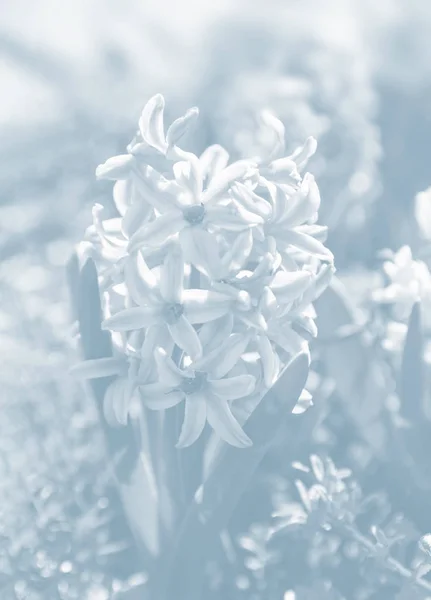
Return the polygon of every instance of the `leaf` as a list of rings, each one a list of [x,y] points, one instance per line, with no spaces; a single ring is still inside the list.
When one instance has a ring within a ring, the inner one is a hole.
[[[76,253],[73,253],[66,265],[66,277],[70,295],[72,319],[74,320],[78,320],[79,305],[80,289],[80,272],[79,259]]]
[[[85,359],[91,359],[108,357],[112,355],[112,347],[109,332],[103,332],[101,328],[102,316],[101,304],[97,270],[93,260],[89,257],[81,270],[80,279],[78,307],[78,312],[84,355]]]
[[[119,486],[121,499],[134,536],[139,540],[141,546],[143,541],[146,548],[154,558],[160,551],[159,529],[158,518],[159,514],[158,507],[158,496],[154,481],[151,465],[148,463],[146,455],[142,453],[138,462],[134,464],[134,467],[127,481],[122,481]]]
[[[216,543],[218,533],[224,527],[262,459],[276,440],[298,417],[292,415],[292,411],[305,385],[309,369],[309,355],[301,352],[287,365],[281,376],[268,392],[244,426],[244,430],[253,441],[253,446],[246,449],[240,449],[225,445],[199,494],[195,498],[172,546],[170,555],[166,556],[160,566],[161,572],[160,580],[164,583],[156,596],[161,600],[166,600],[172,597],[183,597],[192,600],[199,598],[204,563],[212,543]]]
[[[109,427],[104,417],[103,402],[107,387],[113,381],[112,376],[93,380],[91,386],[96,402],[106,442],[107,449],[113,468],[119,492],[131,530],[144,557],[147,561],[158,552],[157,510],[157,501],[152,484],[152,467],[147,458],[149,454],[145,452],[145,441],[144,436],[137,440],[132,424],[116,429]],[[92,259],[88,259],[80,272],[77,299],[77,310],[83,355],[86,360],[112,357],[112,346],[110,333],[101,329],[102,313],[96,265]],[[70,271],[76,276],[76,262]]]
[[[400,414],[413,426],[398,430],[395,437],[396,442],[403,451],[403,457],[409,476],[415,480],[416,484],[429,490],[431,482],[431,467],[429,459],[431,448],[431,425],[425,412],[426,374],[424,358],[424,336],[421,321],[421,307],[419,302],[413,306],[409,321],[408,328],[404,346],[401,367],[398,384],[398,393],[401,401]]]
[[[409,320],[407,333],[404,345],[398,385],[398,392],[401,402],[400,412],[403,417],[409,421],[414,422],[424,418],[424,407],[425,377],[424,362],[423,358],[424,352],[424,339],[421,321],[421,304],[416,302],[412,309]]]
[[[314,302],[317,315],[318,339],[328,339],[332,342],[322,345],[321,356],[327,375],[334,380],[336,391],[342,400],[344,409],[361,432],[365,441],[371,446],[378,455],[384,450],[386,441],[384,430],[378,417],[383,409],[388,392],[389,373],[387,365],[379,357],[364,335],[358,335],[343,337],[334,344],[333,339],[334,331],[345,330],[355,330],[356,326],[363,322],[363,317],[350,299],[346,289],[342,282],[334,276],[326,291]]]
[[[77,301],[77,309],[82,350],[84,359],[89,360],[110,357],[112,356],[112,344],[109,332],[102,331],[101,327],[102,315],[97,270],[94,262],[91,258],[86,261],[81,271],[80,276],[79,291]],[[97,406],[102,422],[104,422],[103,415],[103,401],[106,390],[113,379],[110,377],[94,379],[90,384],[95,397]]]

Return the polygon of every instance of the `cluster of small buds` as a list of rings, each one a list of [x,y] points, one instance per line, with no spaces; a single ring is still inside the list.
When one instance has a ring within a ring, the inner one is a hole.
[[[273,512],[273,516],[276,520],[276,524],[273,529],[273,533],[288,528],[294,528],[307,524],[313,532],[321,527],[327,531],[331,530],[333,521],[342,521],[350,524],[354,519],[359,489],[344,480],[351,476],[351,471],[347,469],[337,469],[329,457],[323,459],[316,455],[310,455],[311,469],[307,466],[297,462],[292,465],[295,469],[307,473],[311,473],[314,483],[308,489],[300,478],[294,482],[301,502],[285,502],[282,498],[278,500],[279,507]]]
[[[308,342],[317,335],[313,302],[326,288],[334,272],[333,255],[324,245],[326,229],[316,224],[320,202],[319,190],[311,173],[302,173],[317,144],[311,137],[290,156],[284,157],[284,127],[279,120],[267,111],[262,116],[273,138],[273,150],[267,160],[239,160],[230,164],[226,149],[214,144],[198,156],[179,147],[180,139],[195,123],[199,112],[195,107],[172,123],[165,134],[163,97],[158,93],[147,102],[139,121],[139,130],[124,155],[113,157],[97,168],[96,177],[115,181],[113,196],[119,217],[103,218],[104,208],[97,204],[93,212],[93,222],[80,246],[81,255],[94,257],[98,270],[103,299],[104,329],[111,332],[116,355],[110,358],[86,361],[74,367],[76,375],[86,378],[115,376],[105,395],[105,416],[112,425],[127,424],[128,419],[137,417],[142,409],[164,410],[185,401],[184,419],[177,447],[186,447],[197,441],[207,422],[222,440],[242,448],[252,443],[232,414],[231,402],[254,394],[262,398],[292,356],[308,347]]]

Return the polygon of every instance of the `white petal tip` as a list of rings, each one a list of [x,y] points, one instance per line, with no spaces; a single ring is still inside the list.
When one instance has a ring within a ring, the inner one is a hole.
[[[144,108],[145,109],[148,105],[152,104],[160,108],[165,106],[165,101],[164,97],[161,93],[157,93],[151,97],[148,101]]]

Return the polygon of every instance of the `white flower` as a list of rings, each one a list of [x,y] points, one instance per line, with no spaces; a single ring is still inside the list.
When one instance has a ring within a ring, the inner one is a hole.
[[[120,425],[126,425],[133,400],[137,398],[138,375],[140,360],[136,358],[127,360],[124,356],[120,358],[107,358],[88,360],[76,365],[71,369],[71,373],[77,378],[86,380],[113,377],[106,390],[103,403],[104,415],[108,424],[114,427]]]
[[[268,112],[261,116],[273,139],[272,149],[265,158],[240,160],[229,164],[229,153],[220,145],[209,146],[199,157],[179,147],[187,131],[197,122],[198,109],[190,109],[165,131],[163,98],[159,93],[151,98],[142,111],[138,131],[124,153],[107,161],[97,169],[97,177],[116,181],[113,191],[118,216],[104,218],[102,206],[94,206],[92,226],[87,230],[82,251],[92,256],[97,264],[102,301],[103,329],[110,331],[116,358],[85,362],[75,369],[83,378],[112,377],[105,395],[105,415],[110,424],[124,424],[141,406],[162,411],[185,400],[185,415],[178,446],[188,446],[198,439],[207,421],[222,440],[241,448],[251,443],[234,416],[241,412],[237,403],[231,408],[231,402],[242,397],[244,405],[256,406],[293,355],[307,349],[308,340],[317,335],[313,302],[327,286],[334,271],[332,254],[324,245],[326,229],[316,224],[321,195],[312,174],[301,175],[317,146],[311,137],[291,155],[285,156],[284,125]],[[305,391],[296,411],[311,405],[311,398]]]
[[[318,238],[322,233],[322,228],[316,228],[313,222],[315,218],[320,204],[320,197],[318,188],[312,175],[307,173],[298,187],[277,185],[271,181],[266,181],[267,198],[260,196],[245,186],[238,183],[233,187],[233,192],[236,202],[251,212],[254,212],[262,218],[263,224],[256,227],[256,236],[258,232],[263,240],[269,235],[276,240],[278,250],[284,255],[289,252],[292,248],[327,261],[333,261],[333,255]],[[266,193],[264,188],[261,193]]]
[[[246,219],[232,203],[220,203],[220,198],[225,198],[232,182],[248,177],[253,166],[249,161],[239,161],[224,168],[212,177],[206,189],[203,188],[206,165],[201,163],[200,159],[191,153],[182,153],[176,152],[183,159],[175,163],[174,170],[176,182],[171,182],[176,194],[171,194],[169,206],[160,206],[156,207],[159,212],[153,220],[146,223],[132,235],[129,245],[129,252],[146,247],[156,247],[177,235],[185,254],[186,260],[205,273],[208,271],[205,260],[201,261],[200,256],[206,257],[216,251],[216,241],[213,231],[224,230],[238,232],[255,225],[262,220],[251,212]],[[147,174],[154,180],[159,176],[148,167]],[[153,199],[158,198],[156,189]]]
[[[152,287],[152,293],[138,299],[141,305],[119,311],[102,323],[102,328],[114,331],[130,331],[143,329],[155,324],[165,324],[174,342],[191,357],[195,359],[201,355],[202,349],[199,338],[193,325],[200,324],[219,318],[229,311],[232,302],[230,298],[216,292],[199,289],[184,289],[184,262],[181,248],[177,245],[173,245],[167,253],[160,271],[160,279],[158,288]]]
[[[400,321],[406,321],[409,317],[414,303],[420,301],[427,307],[431,307],[431,275],[425,263],[419,260],[414,260],[409,246],[402,246],[390,261],[384,261],[383,268],[385,274],[389,280],[389,284],[385,287],[374,291],[372,296],[375,301],[384,304],[391,304],[394,318]],[[423,310],[425,316],[431,312],[428,310]]]
[[[148,408],[156,410],[165,409],[176,405],[185,400],[185,415],[177,447],[187,447],[194,443],[200,436],[207,421],[220,437],[228,443],[238,447],[246,447],[251,445],[251,441],[235,419],[230,409],[229,402],[251,394],[255,386],[255,379],[252,375],[226,376],[233,368],[245,350],[250,339],[240,334],[232,334],[220,347],[194,363],[184,370],[179,369],[168,355],[161,348],[155,353],[159,374],[159,383],[140,386],[141,397]]]

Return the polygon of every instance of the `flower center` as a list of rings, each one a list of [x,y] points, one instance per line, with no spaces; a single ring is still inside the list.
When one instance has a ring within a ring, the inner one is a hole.
[[[202,223],[204,219],[205,213],[205,208],[203,204],[198,204],[200,205],[195,205],[184,209],[184,216],[185,220],[189,222],[192,225],[198,225]]]
[[[190,395],[197,392],[201,391],[206,383],[207,379],[207,374],[202,372],[196,372],[193,378],[186,377],[182,379],[181,389],[186,395]]]
[[[182,304],[176,303],[166,304],[163,311],[163,315],[165,322],[169,325],[175,324],[184,313],[184,308]]]

